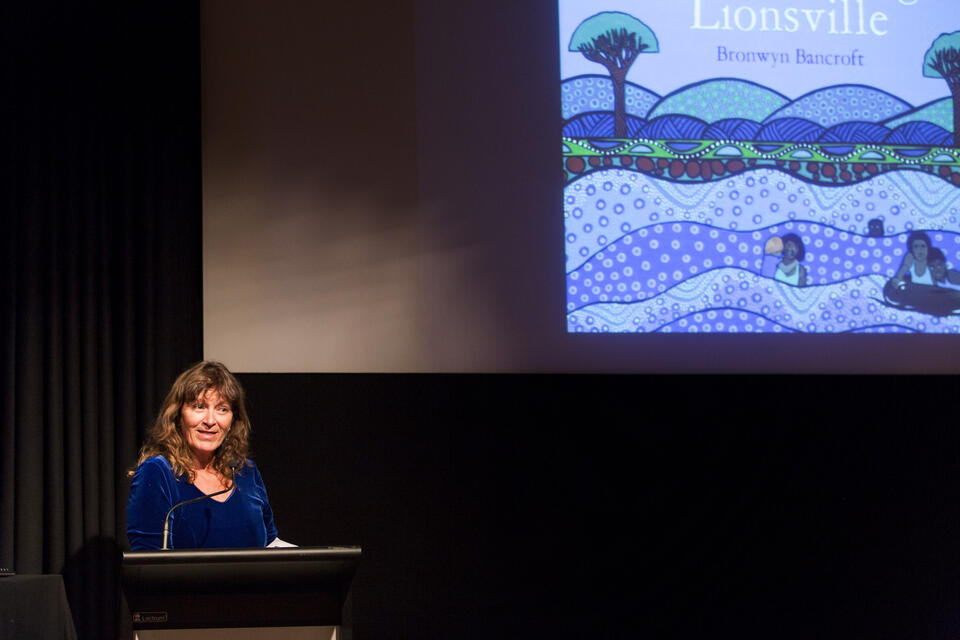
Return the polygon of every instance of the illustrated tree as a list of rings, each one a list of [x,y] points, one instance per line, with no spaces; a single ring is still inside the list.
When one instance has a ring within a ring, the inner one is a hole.
[[[960,30],[952,33],[944,33],[935,39],[925,55],[923,72],[925,77],[942,77],[946,82],[950,90],[953,106],[953,147],[960,147]]]
[[[659,53],[658,42],[653,31],[641,21],[628,14],[620,12],[601,12],[581,22],[575,30],[570,41],[569,50],[579,52],[589,60],[603,65],[609,73],[613,82],[614,98],[614,137],[627,138],[625,87],[626,74],[640,53]]]

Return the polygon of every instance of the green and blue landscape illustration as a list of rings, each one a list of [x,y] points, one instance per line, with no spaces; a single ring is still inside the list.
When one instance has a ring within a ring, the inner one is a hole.
[[[942,83],[945,97],[918,106],[880,89],[860,84],[833,85],[793,97],[741,78],[708,78],[661,95],[625,78],[639,56],[652,65],[661,45],[652,29],[632,14],[601,11],[579,24],[560,44],[597,64],[598,73],[561,78],[567,325],[569,332],[830,333],[959,333],[960,321],[960,31],[917,45],[915,72]]]

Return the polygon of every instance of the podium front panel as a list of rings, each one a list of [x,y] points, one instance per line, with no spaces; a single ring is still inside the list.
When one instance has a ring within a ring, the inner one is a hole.
[[[298,547],[291,548],[128,552],[123,554],[123,585],[135,629],[163,629],[336,626],[343,624],[344,605],[348,601],[349,587],[361,554],[360,547]]]

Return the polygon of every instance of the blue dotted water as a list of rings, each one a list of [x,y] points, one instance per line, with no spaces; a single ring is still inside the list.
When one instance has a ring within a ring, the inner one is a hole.
[[[958,332],[960,318],[941,318],[883,306],[883,285],[901,264],[910,230],[925,229],[952,267],[960,266],[960,234],[958,230],[959,191],[942,180],[913,170],[888,173],[854,185],[823,187],[808,184],[774,170],[762,169],[711,183],[676,183],[625,170],[607,170],[590,174],[565,187],[565,236],[567,252],[567,309],[569,331],[711,332]],[[778,258],[764,253],[767,240],[790,232],[799,236],[804,244],[808,287],[794,287],[771,278]],[[867,236],[867,220],[883,219],[884,237]]]

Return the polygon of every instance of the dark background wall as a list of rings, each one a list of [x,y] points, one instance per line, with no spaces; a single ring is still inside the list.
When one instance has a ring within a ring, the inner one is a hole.
[[[958,572],[960,438],[953,424],[958,386],[954,377],[646,376],[242,374],[254,426],[254,455],[268,484],[282,537],[301,544],[362,544],[365,554],[354,584],[356,637],[566,637],[915,638],[950,637],[960,631]]]

